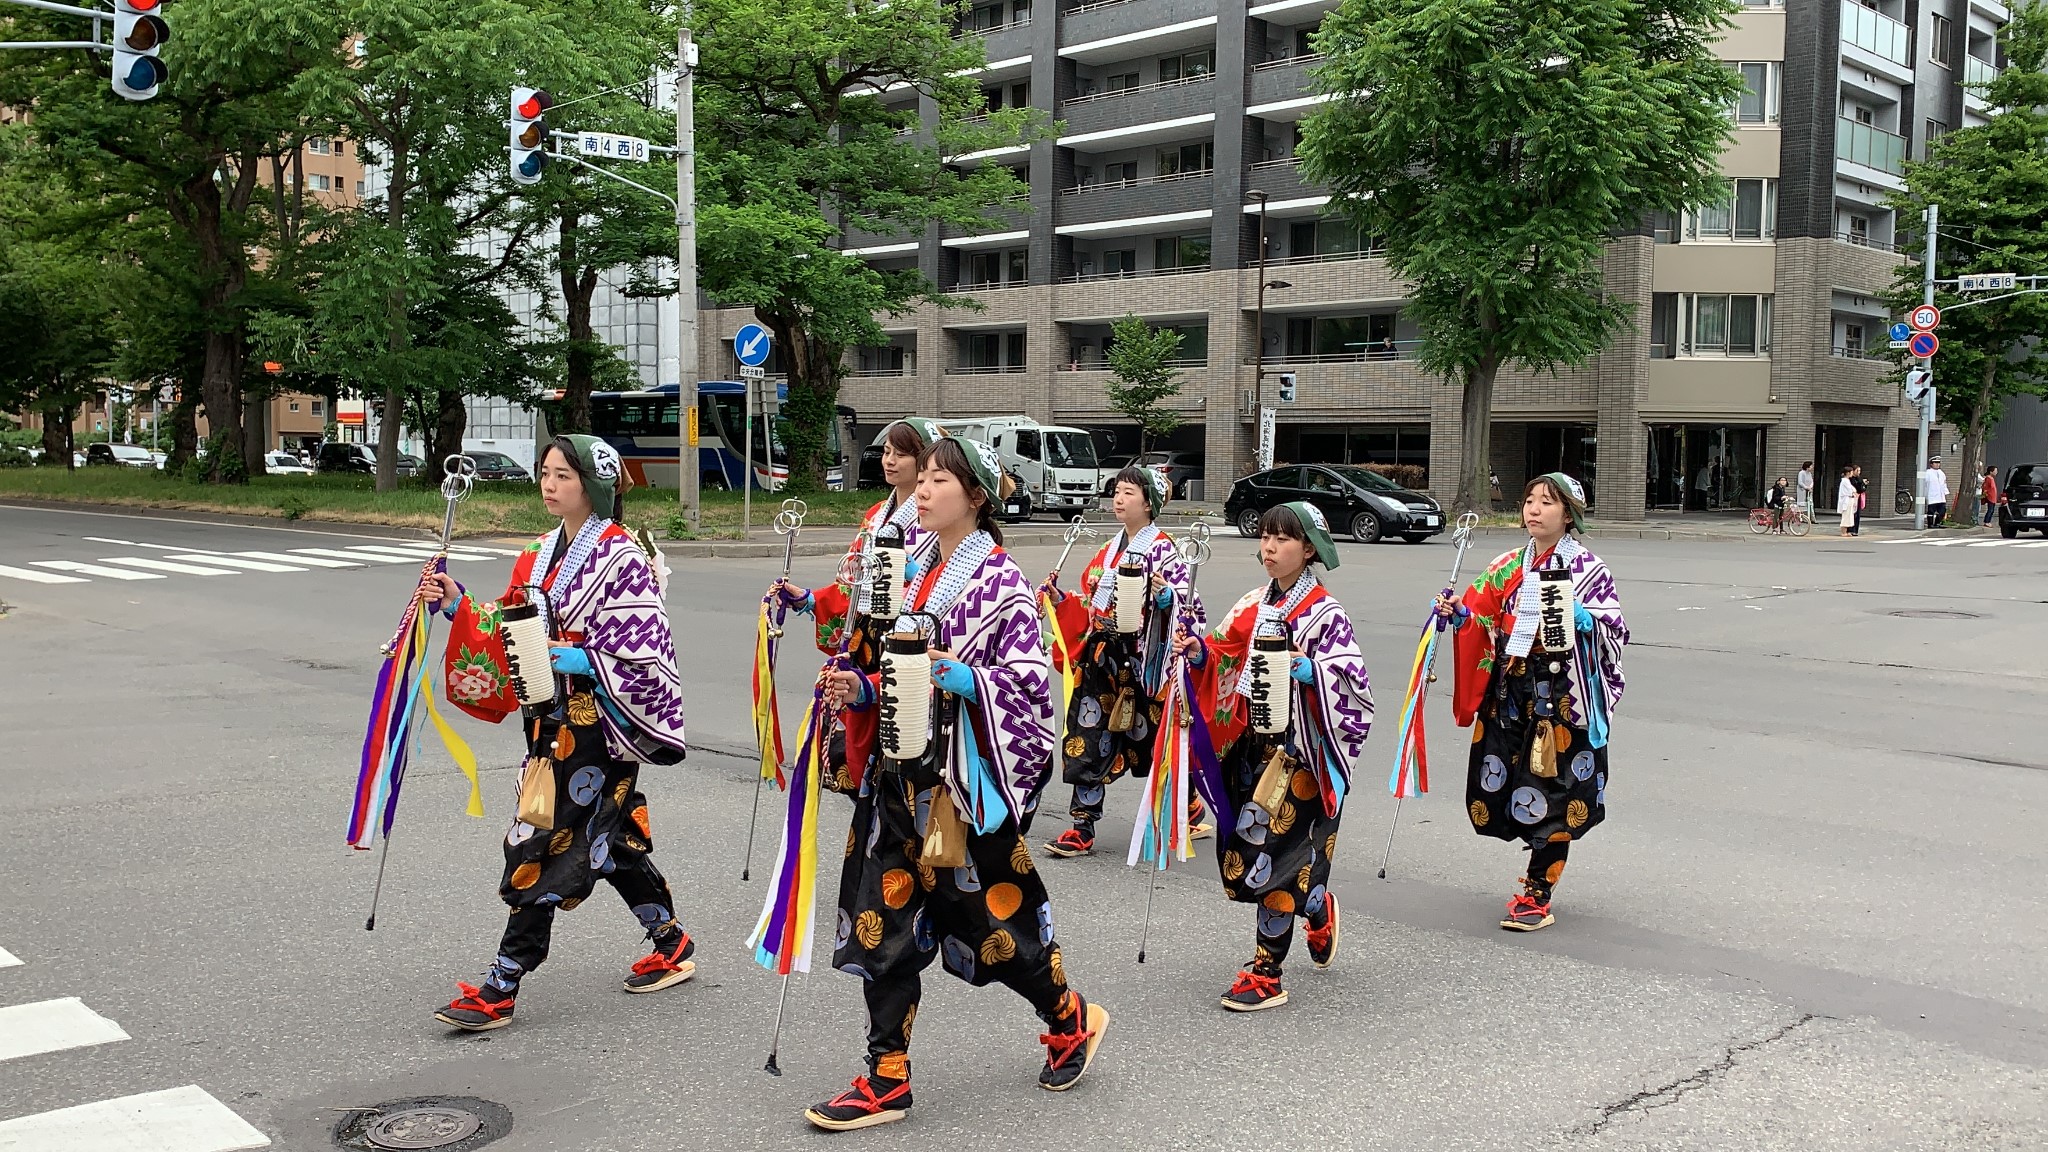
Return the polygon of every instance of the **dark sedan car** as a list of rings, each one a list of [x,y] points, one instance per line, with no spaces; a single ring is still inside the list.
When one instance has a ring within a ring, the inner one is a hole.
[[[1430,497],[1403,488],[1375,472],[1357,466],[1308,464],[1284,466],[1237,480],[1225,504],[1225,516],[1246,537],[1257,537],[1260,518],[1271,507],[1293,501],[1306,501],[1323,512],[1333,530],[1369,544],[1394,534],[1413,544],[1444,531],[1445,518],[1440,506]]]
[[[516,461],[500,452],[478,450],[465,452],[476,464],[476,478],[481,481],[531,481],[532,476]]]
[[[2006,502],[1999,507],[1998,520],[2001,535],[2007,539],[2015,538],[2020,530],[2038,528],[2048,537],[2048,462],[2016,465],[2008,473],[2003,490]]]

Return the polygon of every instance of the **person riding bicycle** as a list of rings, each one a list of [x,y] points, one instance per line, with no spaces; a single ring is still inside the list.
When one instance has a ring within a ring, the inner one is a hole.
[[[1779,476],[1767,496],[1766,505],[1771,511],[1771,531],[1775,534],[1782,534],[1787,503],[1788,484],[1785,477]]]

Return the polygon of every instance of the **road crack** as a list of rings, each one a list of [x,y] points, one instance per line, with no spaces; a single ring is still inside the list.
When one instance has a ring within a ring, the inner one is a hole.
[[[1815,1021],[1827,1018],[1814,1013],[1806,1013],[1760,1038],[1726,1047],[1717,1058],[1682,1077],[1658,1087],[1637,1092],[1619,1101],[1603,1106],[1597,1119],[1573,1133],[1579,1137],[1596,1136],[1616,1119],[1628,1113],[1645,1113],[1677,1103],[1686,1095],[1705,1088],[1733,1069],[1738,1057],[1760,1050],[1783,1040]]]

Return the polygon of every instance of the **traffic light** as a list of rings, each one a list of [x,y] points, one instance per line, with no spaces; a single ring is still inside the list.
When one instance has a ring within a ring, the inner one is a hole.
[[[168,26],[158,12],[161,0],[115,0],[115,20],[111,84],[115,93],[131,101],[147,100],[156,95],[168,72],[157,55],[169,36]]]
[[[1278,393],[1279,401],[1283,403],[1294,403],[1296,395],[1297,374],[1290,372],[1276,373],[1278,384]]]
[[[510,96],[510,177],[516,184],[531,185],[539,183],[547,158],[548,129],[544,121],[545,114],[553,105],[552,97],[545,91],[526,87],[513,87]]]

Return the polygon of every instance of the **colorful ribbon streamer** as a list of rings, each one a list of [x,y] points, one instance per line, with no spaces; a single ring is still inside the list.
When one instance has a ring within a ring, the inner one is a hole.
[[[1424,625],[1411,667],[1403,702],[1397,738],[1397,759],[1388,783],[1391,794],[1402,799],[1424,794],[1429,791],[1424,711],[1429,673],[1432,667],[1439,634],[1437,620],[1433,614]]]
[[[438,712],[429,681],[428,653],[432,618],[415,594],[403,613],[374,690],[348,828],[348,843],[359,851],[369,848],[379,831],[389,837],[412,745],[411,735],[417,705],[424,696],[427,714],[450,755],[471,783],[466,814],[479,818],[484,814],[475,754]],[[437,555],[424,566],[422,576],[446,571],[446,555]]]
[[[1078,682],[1078,672],[1073,653],[1069,651],[1065,638],[1058,621],[1053,599],[1048,593],[1041,591],[1038,598],[1039,604],[1052,647],[1057,657],[1056,661],[1061,691],[1059,699],[1055,701],[1056,725],[1063,726]]]
[[[766,901],[748,944],[755,949],[755,961],[778,976],[810,969],[817,870],[817,829],[821,776],[825,768],[827,735],[832,719],[825,701],[826,674],[847,666],[835,657],[823,666],[800,731],[779,850]]]
[[[788,784],[783,772],[784,748],[774,674],[783,614],[778,593],[772,590],[763,599],[758,617],[752,676],[753,723],[760,755],[760,779],[775,781],[777,789],[786,789]]]

